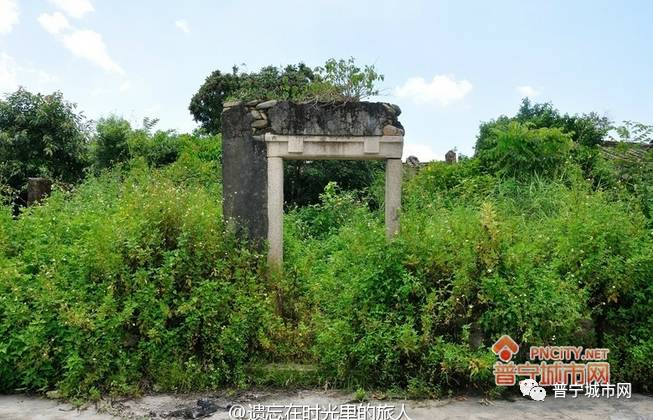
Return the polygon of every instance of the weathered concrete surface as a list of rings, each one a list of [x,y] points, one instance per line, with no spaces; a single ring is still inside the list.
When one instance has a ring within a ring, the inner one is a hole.
[[[100,413],[95,405],[85,410],[79,410],[67,403],[32,396],[14,395],[8,396],[0,395],[0,419],[27,420],[65,420],[69,419],[88,420],[112,420],[121,417],[105,413]]]
[[[344,404],[355,404],[352,394],[338,391],[277,391],[247,392],[231,395],[225,392],[209,396],[205,394],[179,395],[155,395],[142,398],[100,403],[98,409],[106,411],[100,414],[95,406],[79,412],[69,405],[35,397],[21,396],[0,396],[0,419],[26,420],[31,419],[90,419],[145,418],[175,418],[196,412],[198,398],[208,401],[218,409],[206,419],[231,419],[229,412],[231,406],[239,405],[247,409],[249,404],[310,406],[340,406]],[[610,419],[614,420],[653,419],[653,397],[634,393],[631,399],[588,398],[584,397],[559,399],[548,398],[541,402],[519,397],[513,401],[505,400],[488,401],[478,397],[462,397],[438,400],[369,400],[370,405],[393,405],[399,408],[404,403],[407,415],[413,420],[470,419],[504,420],[509,419]],[[177,413],[177,417],[170,417],[170,413]]]
[[[270,124],[271,131],[276,134],[289,135],[331,135],[354,136],[382,136],[385,125],[390,125],[403,130],[403,127],[397,118],[401,111],[399,107],[384,103],[370,102],[324,103],[297,103],[286,101],[282,101],[269,108],[267,114]]]
[[[223,190],[223,212],[225,220],[232,222],[238,234],[249,239],[253,245],[261,248],[267,235],[267,163],[265,142],[254,137],[250,125],[253,120],[251,113],[244,105],[237,105],[223,112],[223,157],[222,168]]]

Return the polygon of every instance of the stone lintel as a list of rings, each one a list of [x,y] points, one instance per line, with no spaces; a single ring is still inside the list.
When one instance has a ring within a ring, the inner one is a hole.
[[[267,144],[267,157],[277,157],[292,160],[367,160],[400,159],[403,151],[403,136],[331,136],[309,135],[282,135],[267,133],[262,138]]]

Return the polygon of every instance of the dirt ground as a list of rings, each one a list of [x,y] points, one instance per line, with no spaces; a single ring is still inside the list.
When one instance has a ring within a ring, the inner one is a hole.
[[[319,418],[340,419],[383,420],[397,419],[403,405],[406,415],[402,419],[516,419],[625,419],[653,419],[653,397],[634,393],[630,399],[577,397],[557,398],[550,397],[540,402],[520,397],[490,401],[472,396],[438,400],[378,400],[373,398],[361,404],[367,409],[367,416],[357,417],[346,417],[344,411],[359,410],[360,404],[352,400],[353,394],[337,391],[306,390],[302,391],[263,391],[257,392],[181,395],[160,394],[134,399],[103,401],[78,409],[67,403],[36,396],[16,395],[0,396],[0,418],[16,420],[30,419],[43,420],[76,419],[93,420],[116,419],[161,419],[170,418],[247,419],[251,418],[264,419],[282,418],[300,420],[308,417],[287,412],[318,406]],[[339,415],[324,417],[329,406],[342,411]],[[382,417],[382,412],[394,405],[393,417]],[[253,410],[266,410],[267,414],[256,417]],[[280,410],[285,410],[286,417],[272,417]]]

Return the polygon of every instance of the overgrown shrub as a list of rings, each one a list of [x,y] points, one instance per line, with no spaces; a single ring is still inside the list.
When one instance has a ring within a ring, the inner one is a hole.
[[[569,158],[572,143],[569,135],[563,133],[559,128],[533,128],[529,125],[516,122],[511,122],[506,125],[493,128],[486,142],[485,148],[477,154],[480,164],[486,169],[494,173],[522,179],[529,179],[536,175],[550,177],[560,173],[565,163]]]
[[[632,381],[637,389],[650,390],[653,317],[653,236],[645,199],[646,171],[636,167],[622,168],[596,154],[595,147],[574,146],[572,159],[562,152],[572,146],[568,135],[559,130],[514,123],[496,129],[493,145],[474,158],[452,165],[434,162],[422,168],[404,183],[401,235],[388,243],[384,234],[382,200],[376,177],[368,197],[328,183],[316,204],[291,208],[285,218],[285,273],[268,274],[263,256],[251,251],[226,230],[221,217],[220,138],[162,133],[128,137],[130,159],[66,192],[58,191],[41,205],[30,208],[14,219],[6,207],[0,217],[0,391],[60,389],[65,396],[96,397],[103,393],[134,393],[153,390],[185,391],[260,383],[261,365],[271,362],[306,362],[318,367],[311,383],[368,388],[403,389],[410,396],[440,395],[451,390],[478,389],[494,393],[492,367],[497,358],[489,348],[500,335],[509,334],[522,345],[573,345],[609,347],[613,381]],[[590,178],[579,165],[587,160]]]
[[[316,68],[315,72],[317,76],[313,82],[309,86],[307,96],[316,100],[325,101],[357,101],[379,95],[379,89],[378,84],[384,80],[384,75],[377,72],[375,65],[366,65],[361,68],[356,63],[354,58],[350,57],[348,60],[342,59],[337,60],[332,58],[327,60],[324,65]]]
[[[284,163],[284,199],[288,206],[304,206],[316,204],[320,201],[320,195],[330,182],[335,182],[340,189],[351,192],[359,196],[369,195],[377,179],[383,177],[385,173],[385,162],[373,160],[364,161],[348,160],[344,161],[340,160],[295,161],[291,160]],[[375,206],[379,203],[370,203]]]
[[[651,286],[653,244],[642,213],[634,203],[615,201],[613,195],[598,191],[583,178],[502,180],[483,173],[474,159],[457,165],[431,163],[406,183],[401,236],[389,244],[385,241],[381,215],[344,194],[339,199],[329,191],[320,205],[294,211],[286,218],[287,292],[296,300],[303,300],[299,324],[309,325],[315,336],[311,354],[328,382],[354,386],[400,387],[426,394],[471,387],[489,390],[493,385],[492,365],[497,358],[488,349],[501,334],[509,334],[523,345],[566,345],[605,346],[612,349],[611,361],[616,378],[627,379],[645,388],[653,373],[645,357],[653,310],[644,303],[653,298]]]
[[[144,119],[142,128],[134,129],[128,121],[121,117],[112,116],[99,120],[96,126],[96,133],[92,140],[91,147],[94,168],[96,173],[100,171],[134,159],[141,159],[151,166],[158,167],[168,165],[176,161],[184,149],[197,140],[209,143],[220,144],[218,136],[178,134],[171,130],[161,131],[151,131],[159,120]],[[222,157],[217,155],[214,160],[219,161]],[[216,150],[221,154],[221,147]]]
[[[512,117],[503,115],[494,120],[483,122],[480,126],[475,148],[477,154],[492,144],[490,140],[494,128],[508,125],[513,122],[529,125],[533,128],[556,128],[569,136],[575,144],[590,147],[600,144],[612,127],[612,123],[608,117],[599,115],[595,112],[571,115],[567,113],[563,114],[550,103],[532,103],[528,98],[524,98],[516,115]]]
[[[148,130],[141,129],[135,131],[129,140],[129,146],[131,157],[142,157],[149,165],[156,166],[166,165],[176,161],[180,151],[180,136],[172,131],[157,131],[151,134]]]
[[[214,161],[198,156],[196,147],[183,155],[179,162],[160,170],[155,170],[135,161],[128,173],[110,172],[84,183],[73,193],[56,192],[44,205],[28,209],[16,220],[12,220],[5,208],[0,219],[0,342],[0,387],[1,391],[29,390],[42,391],[57,387],[67,396],[93,397],[105,392],[134,393],[144,389],[186,391],[242,382],[245,365],[272,347],[268,335],[276,323],[263,274],[263,259],[238,242],[223,226],[219,201],[220,187],[213,177]],[[191,173],[200,174],[201,181],[192,177]]]
[[[118,163],[126,161],[130,158],[129,145],[129,139],[132,134],[132,129],[130,123],[124,119],[113,115],[106,118],[101,118],[96,125],[96,134],[94,137],[92,145],[92,155],[96,169],[104,169],[109,168]]]

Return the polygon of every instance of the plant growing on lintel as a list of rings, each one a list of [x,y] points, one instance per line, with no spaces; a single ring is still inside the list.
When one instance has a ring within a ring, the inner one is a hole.
[[[342,59],[336,60],[332,58],[326,61],[325,65],[316,68],[315,71],[318,79],[309,85],[309,96],[316,101],[359,101],[379,94],[378,83],[384,81],[384,75],[378,73],[374,65],[366,65],[362,68],[357,66],[353,57],[346,60]]]

